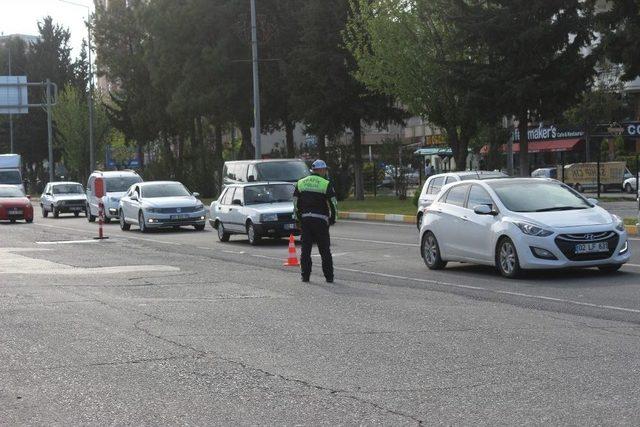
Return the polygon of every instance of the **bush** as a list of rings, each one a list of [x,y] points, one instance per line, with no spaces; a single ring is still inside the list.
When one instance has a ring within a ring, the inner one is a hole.
[[[421,188],[419,185],[416,189],[412,198],[412,203],[416,208],[418,207],[419,197],[421,192]]]

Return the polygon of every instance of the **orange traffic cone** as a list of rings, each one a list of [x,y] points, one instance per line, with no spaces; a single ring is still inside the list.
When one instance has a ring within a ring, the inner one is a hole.
[[[297,256],[294,237],[293,234],[290,234],[288,250],[288,258],[286,262],[282,265],[289,267],[295,267],[300,266]]]

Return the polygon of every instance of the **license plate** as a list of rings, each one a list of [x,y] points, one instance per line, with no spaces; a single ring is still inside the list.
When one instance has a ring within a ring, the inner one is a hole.
[[[285,224],[284,227],[285,230],[292,230],[296,229],[296,224]]]
[[[592,253],[607,252],[609,251],[608,242],[600,242],[596,243],[592,243],[578,244],[575,247],[575,253],[578,254]]]
[[[70,210],[73,211],[80,211],[85,209],[82,207],[71,207]]]
[[[22,209],[17,209],[13,208],[15,209],[8,209],[8,214],[11,215],[21,215],[22,213]]]
[[[174,220],[178,220],[190,218],[188,217],[190,216],[182,214],[184,215],[172,215],[171,214],[170,219]]]

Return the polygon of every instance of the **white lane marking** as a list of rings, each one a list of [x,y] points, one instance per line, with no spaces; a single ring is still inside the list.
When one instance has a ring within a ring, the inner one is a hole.
[[[626,239],[633,241],[640,241],[640,238],[633,238],[629,237]]]
[[[333,258],[343,256],[348,254],[350,252],[339,252],[337,253],[332,253],[332,256]],[[319,254],[313,254],[310,256],[315,257],[321,257],[321,255]]]
[[[146,238],[131,236],[117,235],[118,238],[130,239],[146,241],[179,246],[183,244],[181,243],[173,242]],[[55,228],[56,229],[60,229],[77,232],[88,234],[92,234],[93,232],[89,230],[69,228],[70,227],[65,227],[48,224],[35,223],[34,225],[45,227]]]
[[[43,241],[35,242],[36,244],[45,245],[51,245],[68,244],[72,244],[93,243],[97,243],[102,242],[99,240],[94,239],[90,240],[79,240],[57,241]]]
[[[198,249],[205,250],[210,250],[214,248],[212,248],[200,246],[195,247]]]
[[[606,309],[632,313],[640,314],[640,310],[614,306],[589,303],[560,298],[555,298],[508,291],[494,290],[487,288],[456,284],[434,280],[409,277],[353,269],[341,268],[336,268],[336,270],[347,271],[383,277],[433,284],[445,287],[479,290],[498,294],[516,296],[525,298],[564,303],[593,308]]]
[[[180,268],[176,267],[161,265],[141,265],[115,266],[91,268],[77,267],[45,260],[33,258],[15,253],[9,249],[0,249],[0,274],[41,275],[107,275],[146,272],[173,272],[180,271]]]
[[[637,264],[627,263],[622,266],[624,267],[629,267],[640,268],[640,264]]]
[[[333,237],[332,235],[331,240],[340,240],[357,242],[370,243],[389,245],[397,246],[414,247],[420,246],[416,243],[412,244],[408,243],[404,243],[384,241],[375,240],[361,239],[350,238],[340,237]]]

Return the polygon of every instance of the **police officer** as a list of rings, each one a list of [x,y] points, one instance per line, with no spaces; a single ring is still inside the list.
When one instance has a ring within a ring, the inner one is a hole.
[[[330,244],[329,226],[335,224],[337,212],[337,201],[335,191],[331,183],[326,179],[327,171],[327,164],[322,160],[316,160],[312,165],[312,175],[297,181],[294,193],[294,205],[296,218],[300,225],[302,242],[301,263],[302,282],[308,282],[310,277],[312,267],[311,254],[313,243],[316,243],[321,256],[323,273],[327,282],[332,283],[334,279],[333,265]]]

